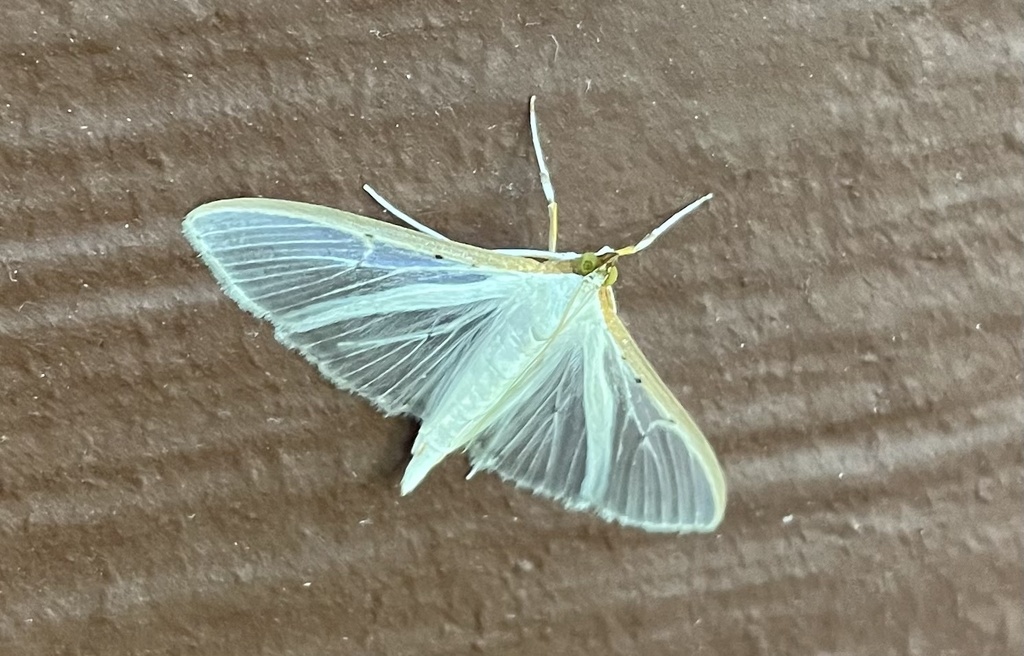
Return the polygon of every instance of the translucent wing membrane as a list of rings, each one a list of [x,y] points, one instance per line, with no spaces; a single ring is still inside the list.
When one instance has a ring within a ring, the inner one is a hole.
[[[587,298],[562,333],[553,340],[543,358],[536,360],[494,423],[468,447],[474,469],[493,470],[506,479],[576,509],[592,508],[605,518],[652,531],[712,531],[720,522],[726,501],[723,473],[703,435],[646,362],[615,314],[609,288],[602,288],[603,301],[596,294]]]
[[[485,340],[477,339],[477,333],[495,328],[491,320],[509,297],[514,298],[525,276],[514,271],[482,270],[473,264],[395,244],[386,234],[405,230],[391,225],[383,237],[359,230],[364,222],[376,229],[383,225],[351,214],[344,217],[354,223],[345,227],[319,222],[296,211],[297,204],[286,204],[282,212],[270,201],[264,206],[237,202],[203,207],[187,219],[184,231],[229,296],[250,312],[273,322],[278,340],[302,353],[340,388],[360,393],[388,413],[425,414],[429,400],[464,375],[469,352]]]
[[[410,414],[424,419],[402,487],[410,491],[447,452],[467,448],[475,469],[493,470],[513,482],[576,509],[591,508],[606,518],[652,531],[708,531],[718,524],[725,506],[725,487],[721,470],[704,437],[645,360],[615,314],[614,302],[601,270],[586,277],[559,272],[527,258],[502,255],[335,210],[283,201],[245,199],[207,204],[189,214],[184,232],[229,296],[250,312],[273,323],[278,340],[304,354],[333,384],[368,398],[385,412]]]

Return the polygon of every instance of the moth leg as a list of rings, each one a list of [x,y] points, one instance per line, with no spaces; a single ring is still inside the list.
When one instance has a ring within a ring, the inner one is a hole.
[[[548,251],[556,251],[558,225],[557,220],[557,205],[549,171],[546,165],[540,142],[535,107],[536,96],[530,96],[530,125],[533,144],[539,169],[539,173],[543,191],[548,204],[549,222]]]
[[[387,211],[416,230],[440,240],[449,241],[449,239],[440,233],[424,225],[398,209],[385,199],[367,184],[363,184],[363,190],[368,194],[380,205]]]

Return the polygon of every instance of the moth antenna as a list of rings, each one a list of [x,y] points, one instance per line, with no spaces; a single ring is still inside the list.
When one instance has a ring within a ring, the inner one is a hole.
[[[416,230],[423,233],[440,240],[446,241],[450,241],[450,239],[438,232],[424,225],[395,207],[374,190],[370,185],[364,184],[362,188],[367,193],[380,205],[387,211]]]
[[[549,223],[548,250],[552,252],[556,252],[558,226],[557,217],[557,204],[550,174],[545,161],[540,141],[535,107],[536,95],[530,97],[530,124],[532,140],[539,169],[539,173],[543,192],[548,203]]]
[[[671,216],[661,224],[655,228],[644,237],[634,246],[624,248],[619,250],[620,255],[627,255],[636,253],[648,247],[658,238],[682,219],[713,198],[713,194],[709,193],[686,206]]]

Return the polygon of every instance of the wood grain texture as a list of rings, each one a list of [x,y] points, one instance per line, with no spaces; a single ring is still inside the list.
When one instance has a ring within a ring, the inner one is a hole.
[[[1021,374],[1024,19],[1016,3],[590,2],[417,3],[316,1],[68,2],[13,0],[0,19],[0,585],[0,654],[1019,654],[1023,648]],[[568,511],[484,475],[465,482],[466,461],[453,457],[408,498],[396,490],[415,428],[332,388],[220,293],[179,232],[186,212],[212,198],[258,195],[307,201],[382,217],[359,187],[368,181],[400,207],[452,238],[486,247],[544,247],[547,214],[529,147],[526,101],[534,93],[561,208],[562,246],[576,250],[633,241],[685,202],[711,191],[716,200],[649,251],[623,264],[617,290],[621,314],[658,371],[708,435],[729,477],[730,506],[718,533],[684,538],[646,535]]]

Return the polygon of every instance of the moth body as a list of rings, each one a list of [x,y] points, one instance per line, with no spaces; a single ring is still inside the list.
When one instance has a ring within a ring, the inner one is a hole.
[[[708,441],[641,352],[618,317],[612,289],[619,259],[641,252],[674,224],[712,198],[710,193],[679,210],[634,245],[579,254],[557,250],[557,204],[542,153],[531,99],[531,130],[549,213],[548,249],[484,249],[452,241],[396,209],[367,186],[363,188],[413,230],[329,208],[288,201],[253,198],[215,201],[194,209],[185,220],[183,231],[228,295],[249,312],[272,323],[279,342],[301,353],[338,387],[366,398],[385,414],[414,416],[422,422],[400,487],[403,495],[414,489],[435,465],[454,451],[465,450],[474,471],[487,471],[573,509],[590,509],[606,519],[654,532],[713,531],[722,520],[726,501],[725,477]]]

